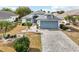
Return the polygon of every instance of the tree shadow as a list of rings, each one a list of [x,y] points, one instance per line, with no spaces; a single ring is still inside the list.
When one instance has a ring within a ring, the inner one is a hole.
[[[41,52],[41,50],[37,48],[29,48],[29,52]]]

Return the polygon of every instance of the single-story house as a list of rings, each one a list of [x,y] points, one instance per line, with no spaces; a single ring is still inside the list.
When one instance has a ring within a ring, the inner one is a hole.
[[[8,21],[12,22],[15,21],[15,19],[19,16],[15,14],[15,13],[7,11],[0,11],[0,21]]]
[[[37,19],[36,17],[37,21],[38,25],[39,25],[40,29],[59,29],[60,27],[60,21],[61,19],[49,13],[46,14],[42,15],[40,15]]]
[[[37,17],[46,13],[42,11],[37,11],[30,13],[30,14],[23,17],[22,18],[22,23],[24,23],[28,21],[33,22],[31,23],[36,23],[37,21],[35,17],[34,19],[35,15]]]
[[[28,21],[32,22],[33,23],[37,23],[39,27],[39,28],[44,29],[59,29],[60,25],[60,21],[61,19],[57,17],[50,13],[48,13],[41,11],[37,11],[33,12],[30,14],[23,17],[22,18],[22,23],[24,23]],[[35,16],[39,16],[38,17],[34,19],[33,17]]]

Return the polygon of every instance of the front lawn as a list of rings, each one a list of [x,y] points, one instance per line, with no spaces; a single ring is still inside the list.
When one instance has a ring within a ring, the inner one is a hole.
[[[30,39],[30,52],[40,52],[41,50],[41,34],[38,33],[34,33],[31,32],[27,33],[27,35]]]
[[[34,33],[30,32],[26,34],[28,35],[27,36],[30,40],[30,47],[29,52],[40,52],[41,50],[41,35],[38,33]],[[14,48],[13,47],[13,42],[7,42],[4,44],[1,40],[0,45],[0,50],[4,52],[12,52],[10,51],[15,52]]]
[[[10,31],[6,33],[13,35],[18,33],[22,31],[20,30],[23,30],[27,28],[26,26],[17,25],[17,26]]]
[[[15,52],[14,48],[10,46],[8,46],[9,44],[12,45],[10,43],[6,43],[0,42],[0,52]]]
[[[16,27],[17,24],[12,22],[4,21],[0,21],[0,33],[2,33],[7,32],[11,30],[15,27]]]
[[[41,34],[37,33],[28,32],[27,34],[26,32],[26,36],[30,39],[30,47],[29,52],[40,52],[41,50]],[[10,51],[16,52],[15,51],[13,47],[13,42],[9,41],[4,44],[1,40],[0,42],[0,50],[3,51],[7,51],[5,52]],[[13,35],[21,32],[22,30],[27,29],[27,26],[17,25],[16,27],[11,30],[12,31],[7,32],[7,34]],[[2,34],[1,33],[1,35],[2,35]]]
[[[65,34],[72,39],[75,43],[79,45],[79,32],[73,31],[75,32],[70,32],[64,31]]]

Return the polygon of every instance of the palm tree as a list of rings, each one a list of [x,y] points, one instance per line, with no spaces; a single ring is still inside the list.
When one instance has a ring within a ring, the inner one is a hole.
[[[6,32],[8,31],[8,29],[12,24],[9,22],[4,22],[4,32],[6,36]]]
[[[2,31],[3,27],[3,22],[1,20],[0,24],[0,28]]]

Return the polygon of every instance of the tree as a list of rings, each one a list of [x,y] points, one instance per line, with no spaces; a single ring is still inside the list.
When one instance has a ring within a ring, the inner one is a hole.
[[[13,46],[17,52],[27,52],[29,48],[30,42],[28,37],[22,36],[24,37],[18,38],[14,41],[14,42]]]
[[[27,23],[28,28],[29,30],[32,25],[32,23],[31,22],[27,22]]]
[[[47,13],[46,12],[45,9],[43,12]]]
[[[41,8],[40,11],[43,11]]]
[[[19,19],[20,18],[24,16],[29,14],[30,12],[31,14],[31,9],[27,7],[23,6],[20,7],[18,7],[15,12],[15,13],[19,15]]]
[[[62,9],[61,11],[57,11],[58,15],[59,14],[65,13],[64,12]]]
[[[47,12],[50,13],[50,11]]]
[[[64,17],[65,20],[69,20],[68,21],[73,23],[74,25],[76,22],[76,18],[73,16],[68,16]]]
[[[76,18],[79,22],[79,16],[75,16],[75,20]]]
[[[69,21],[70,23],[72,21],[73,17],[74,16],[65,16],[64,19]]]
[[[13,12],[10,8],[2,8],[1,11],[8,11]]]
[[[76,19],[72,16],[72,23],[75,24],[76,23]]]

